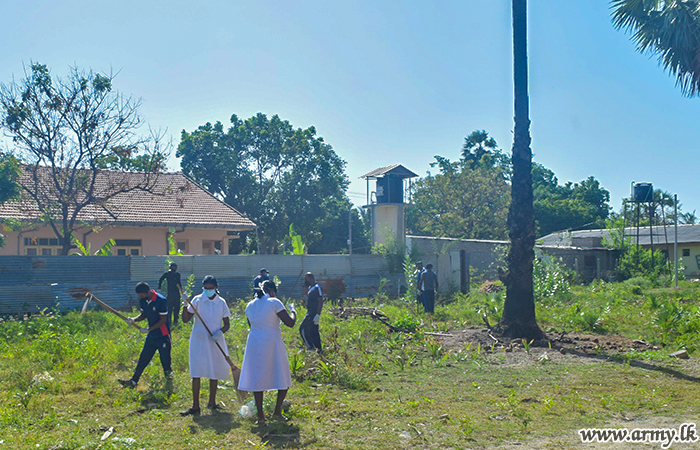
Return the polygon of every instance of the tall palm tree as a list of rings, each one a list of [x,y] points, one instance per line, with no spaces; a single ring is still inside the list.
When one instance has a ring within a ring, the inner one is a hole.
[[[532,181],[532,158],[530,133],[527,56],[527,0],[512,0],[514,63],[514,110],[515,114],[514,141],[512,149],[512,167],[513,165],[511,204],[508,216],[508,225],[511,244],[508,256],[508,272],[501,272],[501,278],[506,287],[506,297],[502,318],[496,329],[503,335],[531,339],[538,339],[542,337],[542,332],[536,322],[533,285],[533,269],[535,234]]]
[[[626,30],[632,33],[632,38],[640,52],[658,55],[660,64],[674,76],[683,94],[689,97],[700,95],[700,0],[612,0],[611,4],[613,25],[618,29]]]

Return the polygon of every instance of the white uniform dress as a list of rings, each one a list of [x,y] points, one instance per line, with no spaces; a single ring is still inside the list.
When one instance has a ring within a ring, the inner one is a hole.
[[[290,388],[292,383],[286,349],[281,333],[280,320],[276,313],[286,309],[281,301],[267,295],[252,301],[246,306],[246,315],[250,323],[250,330],[247,340],[238,388],[240,390],[257,392],[271,390],[282,390]]]
[[[217,380],[225,380],[229,378],[230,367],[215,343],[210,340],[209,334],[199,319],[195,316],[189,344],[189,361],[190,377],[195,378],[207,378]],[[192,304],[213,334],[223,326],[223,319],[230,316],[230,312],[225,300],[217,294],[212,300],[203,294],[193,297]],[[218,342],[222,349],[228,354],[227,348],[224,336],[220,336]],[[188,312],[194,314],[193,306],[188,306]]]

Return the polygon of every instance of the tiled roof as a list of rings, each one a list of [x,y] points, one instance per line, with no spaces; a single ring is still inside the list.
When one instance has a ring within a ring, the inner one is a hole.
[[[360,177],[362,179],[372,179],[381,176],[388,175],[397,176],[401,178],[413,178],[419,176],[400,164],[395,164],[390,166],[382,167],[375,169],[365,174]]]
[[[216,228],[225,228],[233,230],[253,229],[256,225],[232,207],[221,201],[182,173],[161,173],[156,175],[139,172],[126,172],[103,170],[96,175],[96,192],[98,196],[121,187],[132,187],[149,183],[152,188],[148,191],[137,189],[117,194],[102,204],[93,203],[83,208],[78,215],[78,221],[90,224],[101,224],[155,226],[180,226]],[[0,218],[13,218],[36,220],[40,215],[37,205],[34,200],[25,200],[8,202],[0,206]],[[50,180],[50,172],[48,168],[39,168],[44,179]],[[30,175],[24,171],[25,182],[29,180]]]
[[[575,240],[582,243],[584,239],[599,239],[604,236],[608,238],[610,234],[610,230],[604,229],[598,229],[594,230],[588,230],[552,233],[539,239],[538,242],[550,246],[577,246]],[[686,244],[695,243],[700,243],[700,224],[683,224],[678,226],[678,243]],[[674,243],[674,225],[667,226],[654,226],[652,231],[653,241],[655,245],[659,244]],[[648,226],[644,227],[640,225],[639,232],[639,244],[647,246],[650,245],[650,231]],[[636,244],[637,234],[637,227],[627,227],[625,230],[625,236],[631,238]]]

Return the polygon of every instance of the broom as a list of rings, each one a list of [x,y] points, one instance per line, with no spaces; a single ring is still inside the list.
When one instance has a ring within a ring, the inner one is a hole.
[[[129,321],[127,317],[123,315],[116,310],[100,300],[96,297],[90,292],[86,292],[85,296],[87,297],[80,314],[85,314],[87,310],[88,305],[90,301],[94,301],[108,311],[116,315],[128,324],[134,327],[139,330],[142,329],[136,323]]]
[[[215,342],[217,347],[221,352],[227,362],[231,368],[232,376],[236,390],[237,396],[240,402],[244,402],[246,395],[246,391],[242,391],[238,390],[238,385],[241,373],[241,369],[234,364],[230,358],[223,349],[218,342]],[[209,328],[203,320],[197,310],[188,298],[185,296],[185,300],[192,309],[199,320],[205,328],[211,337],[213,334]]]

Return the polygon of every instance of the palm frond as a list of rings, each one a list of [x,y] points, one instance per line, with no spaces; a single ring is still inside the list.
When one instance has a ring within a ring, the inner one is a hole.
[[[658,56],[659,64],[672,75],[676,77],[677,83],[684,95],[691,97],[700,94],[700,0],[612,0],[611,4],[613,25],[617,28],[630,32],[639,52]]]

